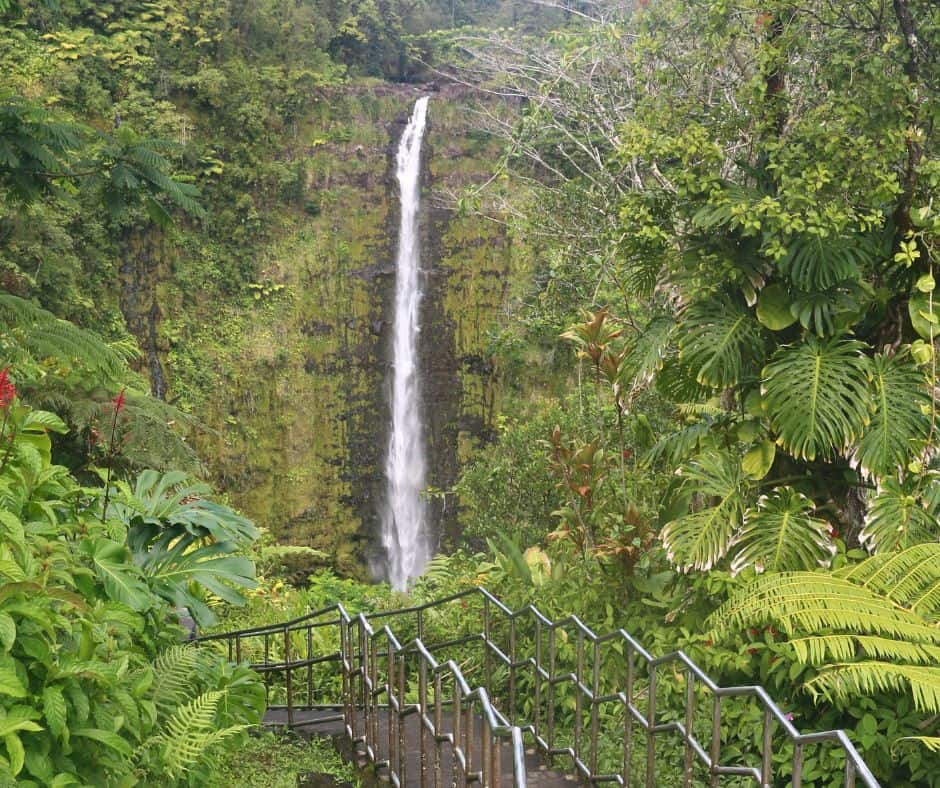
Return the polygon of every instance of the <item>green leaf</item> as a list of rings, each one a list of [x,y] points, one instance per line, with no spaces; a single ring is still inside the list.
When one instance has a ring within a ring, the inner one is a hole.
[[[869,362],[862,352],[866,346],[858,341],[842,339],[822,341],[809,334],[803,343],[781,347],[763,371],[764,402],[779,444],[796,457],[813,460],[819,457],[831,458],[843,450],[860,435],[869,418]]]
[[[827,289],[839,283],[860,278],[860,271],[872,258],[873,248],[867,240],[857,236],[851,237],[823,238],[813,235],[796,237],[790,244],[787,255],[779,262],[779,267],[800,290],[807,292]]]
[[[19,736],[13,733],[3,736],[10,763],[10,770],[13,776],[17,776],[22,770],[25,762],[25,751]]]
[[[44,689],[42,697],[43,714],[49,729],[55,737],[64,738],[67,733],[67,705],[61,690],[58,686],[50,685]]]
[[[715,388],[723,388],[736,384],[764,356],[764,345],[760,330],[760,326],[742,305],[728,299],[711,299],[707,301],[695,302],[684,311],[679,324],[679,360],[693,371],[699,384]]]
[[[121,755],[128,758],[132,757],[132,750],[129,743],[119,735],[113,732],[96,728],[79,728],[71,730],[71,737],[87,738],[98,742],[106,746]]]
[[[738,458],[726,454],[708,453],[684,466],[680,472],[684,480],[683,491],[692,492],[715,503],[707,508],[687,514],[667,523],[661,532],[668,559],[681,571],[699,570],[707,571],[727,553],[733,537],[741,524],[747,485]]]
[[[930,429],[930,420],[925,411],[929,413],[930,397],[924,376],[907,353],[892,356],[877,354],[871,361],[872,381],[871,401],[873,406],[871,420],[858,445],[857,457],[861,470],[876,476],[895,474],[899,467],[904,467],[926,440]]]
[[[931,293],[935,288],[935,280],[930,272],[919,277],[915,283],[915,288],[922,293]]]
[[[782,487],[759,499],[756,508],[747,509],[744,519],[744,525],[736,542],[736,555],[732,564],[732,572],[736,573],[752,565],[760,570],[777,571],[813,568],[827,564],[835,550],[829,537],[829,524],[810,515],[814,507],[810,499],[789,487]]]
[[[0,694],[4,694],[16,698],[25,698],[27,695],[27,691],[20,679],[12,663],[0,664]]]
[[[912,295],[908,303],[908,310],[912,325],[919,336],[928,341],[932,341],[940,335],[937,325],[938,321],[936,306],[932,305],[930,294],[918,292]]]
[[[926,500],[920,496],[916,479],[901,484],[894,478],[889,477],[881,480],[877,491],[871,499],[860,539],[873,552],[889,552],[899,548],[905,548],[924,541],[937,540],[938,532],[937,519],[940,514],[935,503]]]
[[[5,716],[0,717],[0,737],[5,737],[20,731],[33,732],[38,732],[44,729],[33,720],[38,714],[32,709],[23,705],[18,705],[7,710]]]
[[[125,546],[107,539],[100,538],[82,540],[82,549],[92,561],[98,576],[111,598],[138,611],[148,610],[153,604],[153,597],[146,584],[140,578],[138,568],[128,562],[128,552]]]
[[[22,423],[20,429],[26,431],[39,432],[52,431],[58,433],[64,434],[68,432],[68,428],[64,421],[54,413],[38,410],[30,410],[27,414]]]
[[[742,468],[749,478],[756,480],[762,479],[766,476],[773,464],[776,452],[776,444],[772,441],[767,440],[762,441],[745,453],[742,462]]]
[[[771,330],[778,331],[785,329],[795,323],[797,318],[791,311],[791,299],[785,287],[779,284],[773,284],[761,290],[758,300],[756,314],[759,322]]]
[[[16,639],[16,625],[14,620],[11,616],[4,612],[0,612],[0,645],[5,651],[9,651],[12,647]]]

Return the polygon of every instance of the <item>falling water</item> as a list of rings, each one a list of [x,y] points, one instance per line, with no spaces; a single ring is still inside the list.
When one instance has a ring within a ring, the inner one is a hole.
[[[400,189],[400,226],[396,270],[397,275],[393,340],[393,374],[391,398],[391,433],[386,465],[387,498],[382,520],[382,536],[387,558],[387,577],[393,588],[404,589],[411,578],[420,574],[430,557],[427,531],[427,505],[420,495],[425,486],[426,459],[422,433],[417,345],[419,330],[419,307],[421,296],[419,275],[420,251],[418,236],[418,212],[420,197],[420,164],[422,139],[426,123],[428,96],[417,99],[412,115],[400,141],[397,157],[397,177]]]

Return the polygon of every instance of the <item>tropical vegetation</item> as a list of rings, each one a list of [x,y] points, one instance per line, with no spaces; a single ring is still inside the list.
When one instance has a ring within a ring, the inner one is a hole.
[[[284,768],[351,775],[317,748],[253,735],[267,703],[264,687],[247,666],[185,643],[181,613],[209,631],[277,621],[341,600],[351,610],[385,609],[484,584],[515,608],[533,602],[551,617],[574,613],[599,630],[627,627],[653,653],[682,648],[722,683],[764,684],[802,729],[845,728],[884,786],[940,785],[940,471],[938,457],[936,258],[940,233],[940,7],[931,0],[638,0],[631,2],[324,0],[198,0],[191,3],[0,0],[0,778],[26,785],[231,784],[239,772],[276,785]],[[458,404],[432,407],[449,481],[427,492],[433,509],[449,522],[439,555],[405,597],[370,582],[369,516],[378,487],[382,299],[386,297],[389,151],[418,86],[435,91],[427,231],[443,286],[426,300],[439,319],[430,329]],[[755,711],[730,703],[722,719],[722,739],[757,752]],[[807,760],[803,784],[839,785],[840,756],[822,747]],[[428,638],[472,630],[480,611],[471,603],[425,625]],[[685,690],[664,677],[664,716]],[[576,703],[559,688],[558,719],[573,721]],[[781,781],[790,775],[792,747],[774,753]],[[602,756],[615,763],[621,742],[608,735]],[[461,655],[468,676],[483,670],[477,654]],[[679,749],[661,757],[679,775]]]

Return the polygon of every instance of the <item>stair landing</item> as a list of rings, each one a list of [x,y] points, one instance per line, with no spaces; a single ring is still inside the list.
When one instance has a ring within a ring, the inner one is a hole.
[[[294,731],[306,738],[316,737],[333,739],[339,749],[348,751],[348,744],[344,743],[345,733],[343,722],[328,719],[342,713],[338,710],[294,710]],[[531,788],[574,788],[578,778],[551,767],[540,753],[533,748],[527,748],[525,755],[527,785]],[[418,718],[413,715],[406,717],[404,730],[406,759],[405,768],[405,788],[420,788],[420,732]],[[453,785],[453,773],[450,747],[444,743],[441,748],[440,783],[443,787]],[[501,788],[511,788],[513,784],[512,773],[512,752],[508,744],[501,747]],[[272,709],[265,714],[264,723],[269,726],[287,726],[287,712],[281,709]],[[378,713],[379,738],[388,736],[389,715],[387,710],[381,708]],[[475,735],[473,739],[474,745],[471,761],[471,769],[476,769],[481,762],[481,735]],[[433,786],[433,776],[430,772],[430,752],[433,745],[428,740],[429,770],[426,778],[428,786]],[[370,765],[367,759],[360,754],[357,758],[357,765],[364,770]]]

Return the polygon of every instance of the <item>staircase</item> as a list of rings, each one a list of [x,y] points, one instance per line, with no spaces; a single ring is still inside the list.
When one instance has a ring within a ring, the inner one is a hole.
[[[249,661],[265,682],[270,706],[264,723],[303,731],[344,735],[355,757],[397,788],[480,785],[484,788],[553,788],[573,782],[612,783],[624,787],[789,785],[800,788],[807,759],[821,747],[844,752],[844,787],[879,785],[843,730],[801,734],[761,686],[719,687],[681,651],[654,658],[623,629],[598,636],[574,615],[554,622],[530,605],[514,612],[483,588],[474,588],[420,606],[352,615],[340,603],[279,624],[204,636],[197,644],[222,650],[232,661]],[[756,727],[723,734],[722,714],[732,704],[753,706]],[[792,744],[792,760],[773,757],[785,742]],[[838,784],[840,775],[827,775],[825,784]]]

